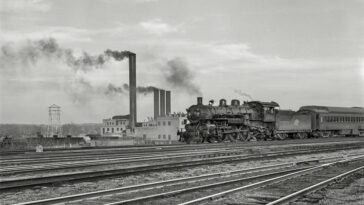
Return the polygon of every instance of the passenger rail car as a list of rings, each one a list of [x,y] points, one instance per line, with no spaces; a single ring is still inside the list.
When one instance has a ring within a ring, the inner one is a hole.
[[[325,137],[333,136],[338,135],[364,135],[364,109],[357,107],[350,108],[340,107],[316,106],[302,106],[298,112],[304,112],[308,113],[311,117],[311,124],[312,134],[316,136]]]

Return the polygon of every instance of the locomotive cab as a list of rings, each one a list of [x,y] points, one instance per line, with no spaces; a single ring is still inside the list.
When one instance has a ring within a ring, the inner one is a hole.
[[[275,122],[275,113],[276,115],[275,108],[280,106],[279,105],[279,104],[275,102],[266,102],[254,101],[250,101],[252,102],[248,102],[248,104],[254,107],[258,110],[259,110],[260,118],[261,118],[263,122]]]

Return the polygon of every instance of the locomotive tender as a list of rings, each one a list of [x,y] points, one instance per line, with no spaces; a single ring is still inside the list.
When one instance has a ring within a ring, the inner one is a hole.
[[[213,106],[213,99],[208,105],[204,105],[202,97],[198,97],[196,105],[190,106],[187,110],[187,117],[189,122],[185,127],[185,131],[179,133],[182,141],[189,143],[193,142],[197,143],[230,141],[234,142],[239,141],[274,140],[282,140],[288,138],[328,137],[344,135],[364,136],[364,108],[358,107],[349,108],[341,107],[313,106],[303,106],[298,111],[284,110],[278,110],[279,104],[275,102],[268,102],[252,101],[241,104],[239,100],[233,99],[230,105],[227,104],[225,99],[221,99],[218,106]]]

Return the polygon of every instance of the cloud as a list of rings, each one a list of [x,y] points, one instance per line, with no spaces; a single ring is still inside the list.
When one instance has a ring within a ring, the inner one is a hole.
[[[161,36],[165,34],[177,32],[179,30],[178,27],[169,25],[170,24],[165,23],[160,19],[153,19],[148,21],[140,22],[139,24],[143,29],[149,33],[154,35]]]
[[[0,42],[16,42],[23,41],[26,39],[32,40],[36,40],[50,38],[54,38],[61,42],[89,42],[92,40],[91,36],[94,32],[90,31],[90,30],[71,27],[49,27],[45,28],[39,28],[34,30],[30,32],[26,32],[14,30],[2,31],[0,34]]]
[[[2,0],[1,2],[0,11],[3,12],[21,13],[24,12],[46,12],[50,11],[51,7],[51,5],[49,1],[39,0]]]

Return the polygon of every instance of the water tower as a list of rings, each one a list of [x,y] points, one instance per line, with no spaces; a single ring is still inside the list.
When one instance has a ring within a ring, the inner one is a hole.
[[[47,137],[62,137],[62,127],[60,118],[61,114],[61,107],[57,105],[53,104],[54,105],[49,106],[49,121],[47,129]]]

